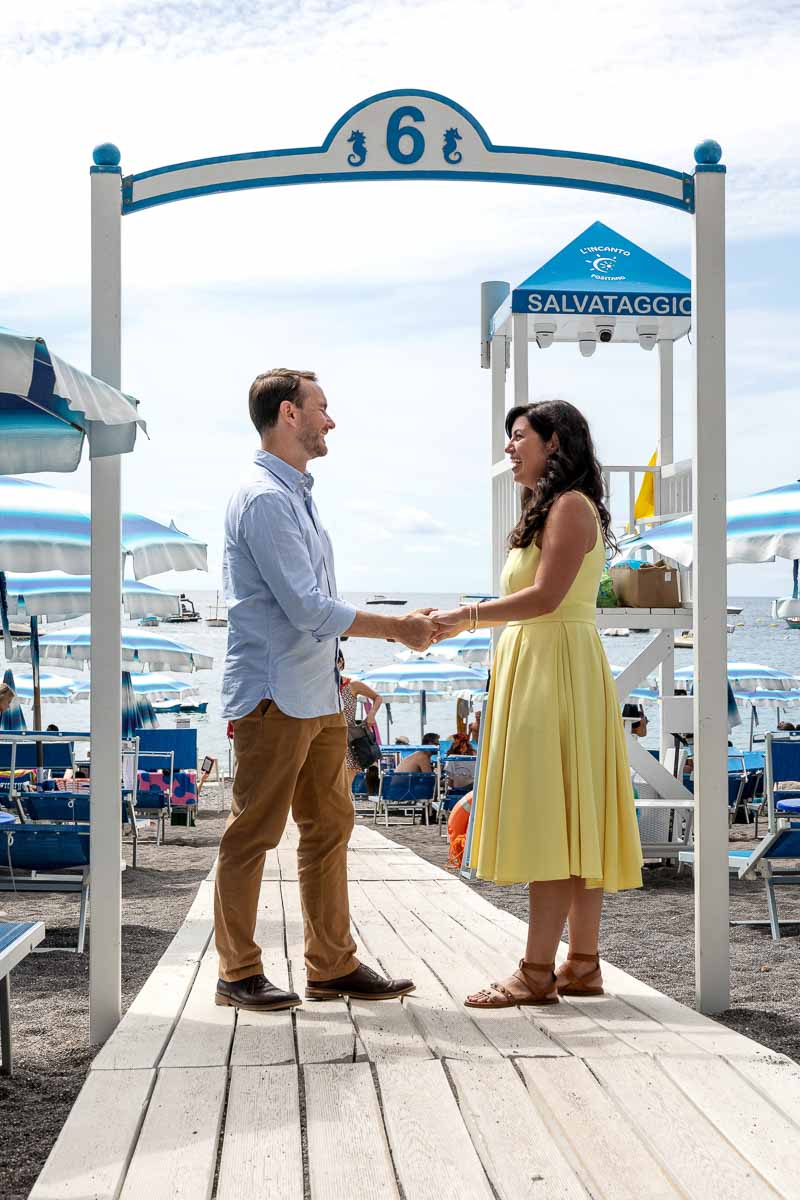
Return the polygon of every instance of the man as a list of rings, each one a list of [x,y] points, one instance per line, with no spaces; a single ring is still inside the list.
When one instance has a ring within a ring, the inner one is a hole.
[[[223,571],[229,627],[223,686],[223,716],[232,722],[236,765],[231,813],[220,844],[215,893],[215,938],[221,965],[215,1003],[259,1011],[292,1008],[301,1002],[298,994],[275,987],[263,974],[261,952],[253,937],[265,852],[279,843],[290,809],[299,828],[298,875],[303,913],[308,999],[324,1000],[345,995],[368,1000],[389,999],[414,990],[411,979],[386,979],[357,961],[350,926],[345,856],[354,818],[345,770],[346,725],[341,706],[336,665],[339,636],[391,638],[419,651],[430,645],[436,626],[423,610],[394,618],[359,611],[337,598],[332,548],[311,496],[313,479],[307,472],[308,461],[327,454],[326,435],[335,428],[324,394],[312,372],[277,369],[258,376],[249,392],[249,411],[262,443],[255,457],[255,478],[233,494],[226,515]]]
[[[411,773],[432,773],[431,757],[437,752],[440,739],[439,735],[435,733],[427,733],[423,735],[421,745],[430,747],[429,751],[421,749],[404,756],[397,764],[394,772]]]

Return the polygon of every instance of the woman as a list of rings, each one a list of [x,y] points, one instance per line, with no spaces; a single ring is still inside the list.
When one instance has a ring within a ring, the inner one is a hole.
[[[595,601],[608,546],[613,544],[601,475],[586,419],[568,402],[556,400],[512,408],[505,422],[514,481],[522,485],[522,516],[509,538],[510,551],[501,577],[501,599],[432,615],[442,626],[441,640],[469,628],[505,625],[494,660],[476,792],[471,862],[479,878],[505,884],[528,882],[530,919],[525,957],[511,976],[467,998],[467,1006],[485,1008],[557,1003],[560,995],[603,993],[598,953],[599,926],[604,892],[641,886],[641,852],[621,714],[616,689],[595,624]],[[569,957],[555,975],[553,960],[566,919],[569,927]]]
[[[460,790],[473,787],[475,764],[461,761],[448,763],[448,759],[453,758],[475,757],[475,750],[471,743],[468,733],[457,733],[452,736],[451,744],[444,758],[444,767],[449,790]]]
[[[371,705],[364,719],[367,726],[372,729],[375,725],[377,713],[382,704],[382,697],[367,685],[344,676],[345,662],[343,653],[339,651],[337,662],[339,673],[339,685],[343,710],[347,721],[348,735],[355,730],[357,699],[360,695]],[[351,790],[354,776],[363,769],[352,755],[348,741],[346,756],[346,767],[348,771]]]

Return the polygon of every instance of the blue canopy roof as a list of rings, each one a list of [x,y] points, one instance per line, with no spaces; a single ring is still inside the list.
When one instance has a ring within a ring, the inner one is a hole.
[[[602,223],[595,222],[557,254],[514,289],[512,296],[513,312],[643,316],[689,316],[691,312],[691,284],[689,278]]]
[[[636,342],[645,333],[650,339],[643,347],[650,350],[657,340],[675,340],[689,332],[691,316],[691,282],[689,278],[601,222],[595,222],[516,287],[494,315],[491,333],[498,333],[508,323],[511,312],[528,315],[528,337],[544,347],[552,342],[599,340],[605,342]],[[549,336],[546,342],[540,337],[544,332]]]

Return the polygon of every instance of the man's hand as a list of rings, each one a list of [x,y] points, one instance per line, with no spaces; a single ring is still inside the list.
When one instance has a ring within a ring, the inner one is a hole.
[[[431,616],[437,627],[437,631],[432,640],[438,643],[463,632],[469,628],[470,618],[468,607],[464,606],[453,610],[430,610]]]
[[[426,650],[435,638],[438,628],[436,622],[431,619],[429,615],[433,610],[429,608],[416,610],[399,619],[399,636],[401,641],[411,649],[420,652]]]

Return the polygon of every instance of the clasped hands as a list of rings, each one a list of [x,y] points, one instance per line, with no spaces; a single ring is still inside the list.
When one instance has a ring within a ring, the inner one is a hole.
[[[468,629],[470,622],[468,607],[465,606],[450,610],[445,610],[430,608],[421,608],[401,618],[402,630],[400,640],[411,649],[420,652],[427,650],[431,644],[438,643],[454,636]]]

